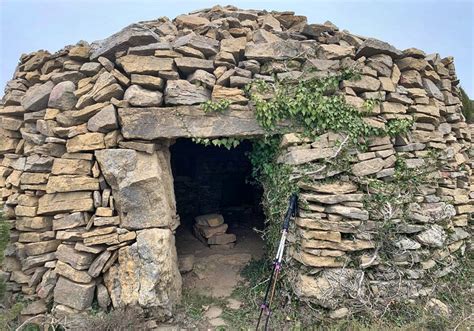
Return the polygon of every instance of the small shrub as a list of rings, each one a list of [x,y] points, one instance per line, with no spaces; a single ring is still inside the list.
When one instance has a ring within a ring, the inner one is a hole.
[[[468,123],[474,123],[474,100],[471,100],[465,91],[461,87],[461,99],[463,107],[463,113]]]
[[[113,310],[109,313],[98,314],[94,315],[79,315],[75,319],[64,321],[63,325],[66,330],[76,331],[87,330],[110,331],[140,330],[144,329],[145,313],[140,307],[127,307]]]

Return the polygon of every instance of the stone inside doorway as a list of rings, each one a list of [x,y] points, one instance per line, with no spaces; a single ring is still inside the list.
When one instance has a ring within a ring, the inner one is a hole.
[[[183,289],[196,291],[201,294],[217,297],[228,297],[241,279],[239,271],[252,259],[262,258],[264,244],[258,232],[264,228],[264,217],[261,205],[261,190],[251,182],[251,165],[247,155],[252,147],[251,141],[245,140],[238,147],[228,150],[224,147],[206,146],[194,143],[191,139],[179,139],[170,147],[172,168],[177,209],[181,224],[176,231],[176,244],[180,269],[183,276]],[[196,215],[219,214],[223,216],[227,234],[235,235],[236,243],[222,244],[207,244],[213,240],[201,237],[201,241],[196,237],[194,228]]]

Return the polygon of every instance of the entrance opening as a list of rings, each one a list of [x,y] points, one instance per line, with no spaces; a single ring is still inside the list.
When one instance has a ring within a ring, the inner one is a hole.
[[[171,147],[171,164],[174,180],[174,187],[178,214],[181,222],[176,234],[176,244],[180,262],[180,268],[183,274],[183,288],[192,287],[208,295],[223,297],[230,295],[234,286],[238,284],[240,268],[253,258],[258,260],[263,254],[263,242],[257,231],[264,228],[264,216],[261,206],[262,191],[255,185],[250,183],[252,167],[247,155],[252,147],[251,141],[244,141],[238,146],[229,150],[225,148],[198,144],[189,139],[179,139]]]

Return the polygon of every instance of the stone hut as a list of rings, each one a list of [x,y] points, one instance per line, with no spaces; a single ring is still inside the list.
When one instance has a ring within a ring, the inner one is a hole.
[[[56,309],[73,313],[89,308],[95,297],[103,308],[137,305],[159,309],[165,315],[170,316],[181,295],[181,277],[178,268],[174,234],[180,223],[176,203],[187,189],[176,190],[171,163],[173,145],[183,139],[232,137],[247,140],[263,136],[266,132],[259,124],[244,89],[252,80],[298,79],[304,70],[310,68],[322,75],[329,75],[351,65],[358,65],[362,75],[360,80],[341,82],[340,91],[351,105],[361,108],[365,100],[377,99],[379,103],[365,119],[374,126],[383,127],[392,119],[411,119],[414,124],[405,136],[372,138],[366,151],[358,153],[346,172],[314,176],[311,184],[300,183],[301,209],[292,230],[293,248],[286,254],[294,274],[294,292],[302,298],[335,309],[342,300],[365,291],[387,295],[415,297],[428,294],[424,279],[440,278],[451,272],[466,249],[470,235],[468,222],[474,210],[470,159],[471,133],[462,114],[457,80],[452,57],[445,58],[413,48],[402,51],[382,41],[352,34],[329,23],[310,25],[305,17],[289,12],[271,12],[218,6],[169,19],[165,18],[133,24],[106,39],[92,43],[80,42],[52,54],[43,50],[21,56],[13,78],[7,84],[0,108],[0,183],[3,214],[11,228],[11,239],[2,268],[9,291],[43,303],[53,299]],[[353,178],[372,178],[391,181],[397,157],[404,156],[407,168],[425,167],[425,155],[434,149],[444,166],[437,172],[436,185],[420,186],[407,212],[409,222],[388,219],[396,229],[399,252],[391,257],[390,267],[381,262],[377,254],[380,239],[374,231],[378,221],[364,207],[363,199],[368,193]],[[292,133],[283,136],[279,161],[293,166],[316,163],[334,154],[338,147],[336,133],[327,132],[313,142]],[[204,113],[201,103],[228,99],[230,106],[222,113]]]

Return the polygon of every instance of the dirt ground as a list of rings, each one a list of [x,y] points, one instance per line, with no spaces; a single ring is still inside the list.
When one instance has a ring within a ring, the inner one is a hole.
[[[236,234],[237,238],[236,246],[230,249],[211,249],[198,240],[189,229],[183,227],[177,232],[176,239],[176,244],[179,258],[190,254],[194,255],[194,263],[193,270],[183,274],[183,292],[194,293],[198,295],[215,298],[221,303],[224,302],[230,307],[234,306],[238,309],[240,303],[231,297],[232,292],[243,279],[240,275],[242,268],[252,259],[260,259],[264,253],[264,243],[257,233],[252,229],[245,227],[232,228],[229,232]],[[201,327],[206,325],[211,327],[225,326],[225,323],[220,316],[222,311],[218,306],[210,304],[204,315],[204,319],[199,323]]]
[[[183,274],[183,290],[194,290],[200,294],[220,298],[224,298],[229,297],[236,286],[242,279],[240,275],[241,269],[252,259],[260,259],[263,254],[263,241],[251,228],[238,228],[232,229],[232,233],[236,233],[237,239],[235,247],[231,249],[211,249],[205,245],[192,235],[191,231],[185,228],[178,232],[176,237],[177,239],[176,243],[179,256],[194,254],[194,266],[193,271]]]

